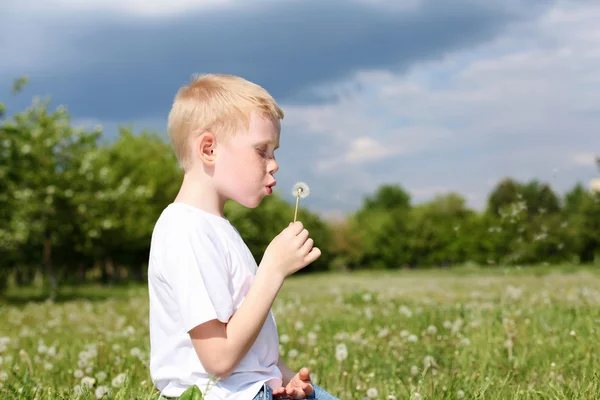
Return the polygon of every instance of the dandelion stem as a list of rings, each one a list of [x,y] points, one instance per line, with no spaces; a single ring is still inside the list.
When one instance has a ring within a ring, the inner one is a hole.
[[[294,217],[294,222],[296,222],[298,206],[299,199],[299,195],[297,195],[296,198],[296,203]]]

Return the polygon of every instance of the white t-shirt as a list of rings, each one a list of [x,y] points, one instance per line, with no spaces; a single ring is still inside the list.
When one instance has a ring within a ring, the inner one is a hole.
[[[148,273],[149,294],[150,370],[152,381],[164,396],[179,397],[190,385],[197,384],[207,400],[252,400],[265,382],[274,388],[282,385],[281,372],[277,366],[279,351],[278,333],[272,310],[269,314],[254,344],[229,377],[219,382],[208,374],[199,361],[188,332],[196,326],[213,319],[226,323],[240,306],[252,284],[257,270],[257,265],[251,253],[238,232],[228,220],[183,203],[171,203],[161,214],[154,228],[151,243]]]

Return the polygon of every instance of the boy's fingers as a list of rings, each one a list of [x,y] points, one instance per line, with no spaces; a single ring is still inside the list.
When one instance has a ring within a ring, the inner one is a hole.
[[[309,236],[309,232],[305,229],[303,229],[297,236],[300,241],[300,244],[306,243],[305,242]]]
[[[292,232],[294,235],[298,235],[304,228],[303,224],[299,221],[295,221],[297,222],[292,223],[290,227]]]
[[[307,265],[313,262],[321,256],[321,252],[319,248],[315,247],[312,248],[312,249],[305,258],[305,261]]]
[[[299,371],[299,377],[302,381],[306,381],[310,380],[310,376],[308,368],[304,367]]]
[[[314,244],[314,240],[312,238],[308,238],[304,243],[301,248],[301,249],[303,253],[309,253]]]

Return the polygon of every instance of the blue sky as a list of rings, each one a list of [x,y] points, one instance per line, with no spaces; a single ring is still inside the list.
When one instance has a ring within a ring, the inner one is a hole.
[[[67,0],[31,0],[16,2],[0,1],[0,92],[13,112],[26,106],[34,94],[51,95],[55,104],[66,104],[77,124],[103,124],[106,134],[113,136],[119,123],[164,131],[170,103],[178,87],[187,82],[193,73],[220,72],[239,74],[264,86],[276,97],[286,113],[278,159],[280,163],[277,189],[287,196],[294,182],[301,180],[311,185],[311,195],[303,205],[332,217],[359,208],[363,198],[382,184],[399,183],[408,190],[415,204],[452,190],[463,194],[471,207],[481,209],[494,185],[505,175],[521,180],[541,179],[562,193],[579,181],[585,184],[598,175],[593,158],[600,153],[600,10],[600,4],[588,1],[457,0],[449,3],[431,0],[350,0],[346,1],[284,0],[173,0],[168,6],[165,1]],[[17,98],[8,97],[11,80],[25,73],[31,79],[27,90]]]

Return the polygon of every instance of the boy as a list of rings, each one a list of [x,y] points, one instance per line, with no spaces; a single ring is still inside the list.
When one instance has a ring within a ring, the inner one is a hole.
[[[279,169],[273,153],[279,146],[280,124],[284,114],[264,88],[238,77],[229,75],[202,75],[194,78],[189,86],[182,87],[176,95],[168,120],[168,130],[172,146],[184,173],[183,182],[175,199],[160,215],[152,235],[148,273],[150,314],[150,371],[153,382],[163,396],[176,397],[195,384],[207,399],[245,400],[279,398],[334,398],[312,383],[306,367],[296,374],[279,359],[278,334],[271,306],[286,277],[316,260],[322,254],[300,222],[291,223],[268,245],[259,267],[237,231],[223,215],[225,200],[233,200],[246,207],[256,208],[276,183],[273,174]]]

